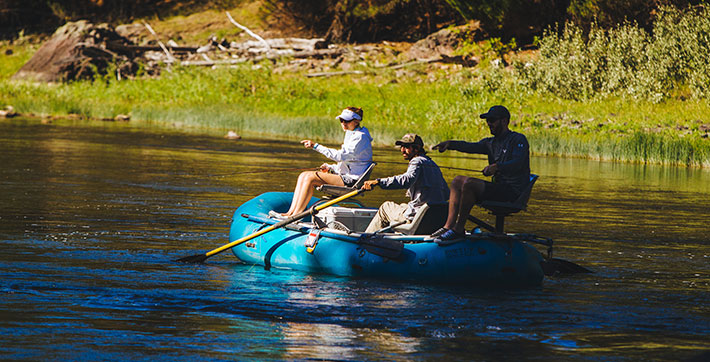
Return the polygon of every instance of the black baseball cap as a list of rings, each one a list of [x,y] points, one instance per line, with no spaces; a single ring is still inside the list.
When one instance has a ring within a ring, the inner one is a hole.
[[[495,105],[489,109],[487,113],[480,114],[480,118],[485,119],[510,119],[510,114],[507,108],[501,105]]]

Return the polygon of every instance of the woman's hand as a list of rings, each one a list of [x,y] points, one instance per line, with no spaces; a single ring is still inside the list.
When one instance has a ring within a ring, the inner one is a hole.
[[[320,166],[320,170],[323,172],[330,172],[330,165],[326,163],[324,163]]]
[[[313,148],[316,143],[310,140],[301,140],[303,141],[299,141],[304,145],[304,147],[308,149]]]

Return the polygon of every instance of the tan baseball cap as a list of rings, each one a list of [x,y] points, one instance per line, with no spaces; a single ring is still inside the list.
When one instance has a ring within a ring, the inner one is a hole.
[[[421,137],[416,134],[412,133],[408,133],[403,136],[402,139],[395,142],[395,145],[400,146],[405,145],[418,145],[423,148],[423,141]]]

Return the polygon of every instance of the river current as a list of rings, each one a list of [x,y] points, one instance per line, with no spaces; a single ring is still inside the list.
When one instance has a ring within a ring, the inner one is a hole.
[[[265,191],[291,191],[301,169],[318,167],[326,159],[292,141],[257,139],[228,140],[219,136],[142,128],[125,123],[42,122],[0,119],[0,360],[144,361],[273,360],[555,360],[612,361],[641,360],[672,361],[710,358],[710,170],[533,156],[530,167],[540,177],[533,190],[528,209],[505,220],[507,231],[535,233],[555,240],[555,256],[591,268],[595,274],[550,277],[538,288],[519,290],[489,290],[320,275],[246,265],[227,252],[198,265],[175,263],[177,258],[210,250],[227,243],[231,214],[243,202]],[[482,169],[485,159],[453,153],[429,153],[443,169],[447,181],[459,174],[476,174],[452,168]],[[375,178],[403,172],[407,166],[395,148],[375,149]],[[375,207],[385,200],[405,201],[404,191],[377,190],[360,197],[366,205]],[[475,216],[491,220],[480,208]]]

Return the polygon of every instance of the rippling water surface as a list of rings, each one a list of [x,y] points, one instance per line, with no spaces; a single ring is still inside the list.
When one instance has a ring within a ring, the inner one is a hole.
[[[702,356],[710,350],[710,231],[710,173],[706,170],[610,163],[574,159],[532,158],[532,170],[540,175],[527,210],[507,220],[507,230],[537,234],[555,239],[555,255],[593,269],[596,274],[549,278],[542,287],[528,290],[474,290],[458,287],[350,279],[263,268],[239,263],[230,252],[215,256],[202,265],[183,265],[172,261],[180,257],[210,250],[226,243],[231,214],[239,204],[265,191],[290,191],[301,168],[318,166],[324,159],[292,141],[247,140],[231,141],[218,137],[141,129],[125,124],[48,124],[16,120],[0,122],[0,354],[3,360],[429,360],[685,360]],[[376,151],[378,177],[406,170],[397,151],[387,148]],[[432,155],[441,166],[480,169],[486,161],[450,153]],[[373,191],[362,200],[373,207],[387,199],[405,201],[403,191]],[[463,171],[444,169],[447,180]]]

